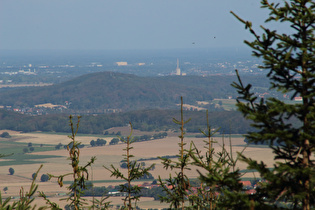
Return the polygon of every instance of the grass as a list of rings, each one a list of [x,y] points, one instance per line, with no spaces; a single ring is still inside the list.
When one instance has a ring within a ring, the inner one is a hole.
[[[1,158],[8,161],[2,161],[0,162],[0,166],[17,165],[27,164],[44,163],[43,159],[58,157],[60,156],[46,155],[32,155],[31,152],[25,153],[23,151],[24,148],[28,148],[29,150],[28,143],[23,143],[19,142],[9,141],[5,140],[7,141],[0,141],[0,154],[6,155],[10,155],[6,157]],[[41,146],[40,144],[33,144],[32,147],[34,148],[34,152],[50,151],[55,150],[55,146],[53,145],[45,145]]]

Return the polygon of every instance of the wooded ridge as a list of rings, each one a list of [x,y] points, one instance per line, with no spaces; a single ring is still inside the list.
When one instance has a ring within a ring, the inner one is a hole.
[[[0,92],[0,106],[11,106],[16,108],[31,107],[40,104],[50,103],[56,105],[65,105],[66,100],[71,103],[68,109],[75,110],[87,110],[96,109],[100,110],[111,109],[116,109],[121,111],[162,108],[163,109],[174,109],[179,102],[180,96],[184,97],[186,103],[194,105],[198,101],[210,101],[214,98],[226,98],[229,96],[236,97],[236,91],[230,85],[237,78],[234,76],[213,76],[209,77],[189,76],[142,77],[127,74],[108,72],[100,72],[98,73],[93,73],[81,76],[63,83],[53,85],[44,87],[33,87],[21,88]],[[244,81],[250,81],[254,87],[263,89],[268,85],[266,80],[261,76],[245,76]]]

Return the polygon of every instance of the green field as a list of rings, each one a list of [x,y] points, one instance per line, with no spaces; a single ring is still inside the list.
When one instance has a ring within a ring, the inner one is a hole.
[[[13,141],[4,140],[0,141],[0,154],[2,155],[6,155],[8,156],[4,157],[1,158],[7,161],[2,161],[0,162],[0,166],[16,165],[29,164],[42,163],[47,162],[42,160],[44,159],[58,157],[60,156],[44,155],[34,155],[33,156],[31,152],[24,153],[23,150],[25,148],[29,148],[27,143],[15,142]],[[47,145],[33,144],[32,146],[34,149],[33,153],[34,152],[48,151],[55,150],[55,145]]]

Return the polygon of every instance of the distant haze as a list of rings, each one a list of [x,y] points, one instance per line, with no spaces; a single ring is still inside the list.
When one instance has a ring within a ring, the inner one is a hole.
[[[37,49],[65,49],[78,50],[99,49],[103,50],[124,49],[157,49],[206,48],[235,47],[244,46],[243,39],[252,39],[248,32],[244,30],[244,26],[230,14],[231,9],[246,20],[250,20],[258,27],[267,16],[267,11],[261,10],[259,1],[249,0],[200,0],[196,1],[190,0],[97,0],[90,1],[81,0],[1,0],[0,5],[0,50],[7,50],[20,49],[24,50]]]

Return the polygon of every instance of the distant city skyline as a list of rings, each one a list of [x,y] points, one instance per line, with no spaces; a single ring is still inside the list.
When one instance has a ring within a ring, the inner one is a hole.
[[[222,1],[210,0],[200,0],[196,1],[188,0],[134,0],[130,1],[124,0],[111,1],[107,0],[95,0],[91,1],[77,0],[56,0],[52,1],[46,0],[1,0],[0,5],[0,50],[7,50],[56,49],[85,50],[97,49],[101,50],[130,49],[162,49],[240,47],[245,47],[243,40],[253,39],[243,25],[230,14],[231,10],[245,19],[252,21],[254,25],[258,27],[268,15],[268,11],[261,9],[259,1],[247,0],[226,0]]]

